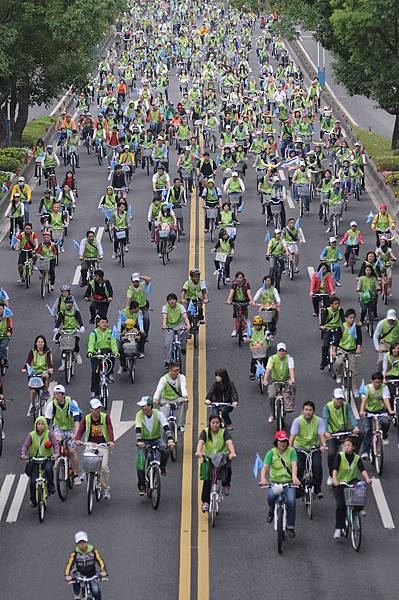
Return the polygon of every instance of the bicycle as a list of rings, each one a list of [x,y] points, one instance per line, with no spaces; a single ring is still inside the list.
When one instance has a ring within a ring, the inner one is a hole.
[[[350,247],[350,251],[348,259],[348,266],[350,269],[352,274],[356,273],[355,272],[355,267],[357,258],[355,248],[356,247],[352,246]]]
[[[36,157],[35,162],[36,166],[36,170],[38,182],[38,185],[41,186],[41,184],[43,176],[43,163],[44,155],[39,155],[41,156]]]
[[[239,192],[228,192],[227,197],[228,195],[228,203],[230,204],[234,219],[236,221],[238,220],[237,215],[238,211],[238,207],[240,203],[241,197],[241,193]]]
[[[292,280],[294,279],[295,267],[294,253],[288,251],[285,258],[286,264],[286,269],[289,279]]]
[[[0,456],[1,458],[3,448],[4,428],[5,421],[4,420],[3,413],[6,409],[6,401],[4,397],[3,398],[0,402]]]
[[[177,458],[178,431],[177,420],[175,413],[177,407],[181,405],[184,401],[181,397],[177,399],[166,403],[161,403],[161,406],[167,404],[169,410],[167,418],[169,428],[171,432],[174,445],[169,447],[170,455],[172,462],[176,462]]]
[[[41,279],[40,286],[40,290],[41,298],[44,299],[47,291],[48,294],[51,291],[49,275],[50,265],[50,259],[44,258],[39,256],[37,262],[37,267],[40,274]]]
[[[271,272],[270,275],[272,276],[274,283],[275,287],[279,293],[280,291],[280,286],[281,278],[283,267],[281,263],[281,259],[285,259],[283,255],[278,256],[280,255],[275,256],[271,255],[267,255],[265,260],[269,260],[271,256],[274,256],[273,257],[274,261],[273,267]]]
[[[284,401],[284,392],[289,386],[288,382],[273,382],[276,390],[274,401],[274,412],[277,432],[284,429],[285,406]]]
[[[173,207],[173,210],[175,214],[176,220],[176,234],[177,242],[181,242],[181,236],[183,229],[183,214],[182,205],[177,205]]]
[[[104,148],[102,142],[100,142],[96,144],[96,153],[98,162],[100,166],[102,166],[104,155]]]
[[[391,417],[395,427],[399,428],[399,379],[391,378],[387,378],[387,384],[389,388],[393,387],[393,390],[390,389],[391,393],[392,405],[393,410],[395,414]]]
[[[308,518],[311,520],[313,516],[313,507],[315,496],[314,484],[313,479],[313,454],[320,451],[320,446],[313,446],[312,448],[306,449],[295,447],[295,450],[305,455],[306,457],[306,461],[305,468],[302,480],[302,486],[304,491],[303,500],[304,501]]]
[[[190,333],[193,339],[194,348],[197,348],[198,343],[199,329],[199,316],[198,305],[201,305],[202,303],[200,299],[196,299],[194,300],[190,300],[192,306],[192,310],[187,313],[191,326]]]
[[[94,277],[94,271],[98,269],[99,267],[99,263],[97,258],[95,259],[83,259],[82,262],[82,266],[84,262],[87,268],[87,273],[86,277],[87,281],[91,281]]]
[[[208,228],[210,235],[210,239],[213,243],[214,239],[214,232],[217,228],[218,208],[216,207],[205,206],[206,214],[209,223]]]
[[[388,268],[384,267],[381,270],[381,284],[380,282],[381,290],[381,296],[382,300],[385,305],[388,305],[389,294],[390,292],[389,288],[389,284],[387,274],[387,269]]]
[[[209,404],[206,402],[207,407],[211,409],[212,413],[212,415],[217,416],[218,416],[221,422],[221,426],[224,428],[225,427],[225,423],[221,407],[225,406],[230,407],[232,407],[232,404],[224,402],[212,402]]]
[[[373,300],[366,303],[363,303],[366,309],[366,313],[363,320],[363,324],[364,324],[370,336],[370,338],[373,338],[374,330],[374,302]]]
[[[109,396],[107,376],[110,371],[112,367],[112,362],[109,354],[102,354],[99,352],[93,354],[93,357],[98,360],[99,378],[99,398],[105,410],[107,410]]]
[[[97,444],[83,442],[81,443],[89,449],[82,454],[82,470],[86,473],[87,483],[87,506],[88,514],[91,514],[94,506],[94,497],[98,503],[102,495],[101,491],[100,476],[103,458],[103,457],[99,452],[99,447],[109,447],[106,443]]]
[[[25,254],[25,259],[23,265],[22,279],[26,282],[25,283],[26,289],[29,289],[31,281],[32,274],[33,272],[33,260],[32,249],[22,249]]]
[[[73,488],[74,482],[74,477],[69,456],[69,452],[63,437],[59,442],[60,455],[57,461],[55,471],[56,487],[58,495],[61,501],[65,501],[68,496],[69,490]]]
[[[310,192],[309,185],[307,184],[298,184],[297,187],[297,191],[299,199],[299,217],[302,218],[303,216],[304,211],[305,207],[309,210],[310,198]],[[306,202],[305,198],[307,198],[309,202]]]
[[[219,513],[221,503],[224,497],[223,488],[221,478],[221,468],[227,465],[227,455],[223,453],[217,453],[204,457],[204,461],[208,462],[209,466],[211,485],[209,510],[209,514],[212,526],[214,528],[216,524],[216,517]]]
[[[185,194],[185,197],[188,199],[190,196],[190,181],[192,177],[192,169],[187,169],[181,168],[181,177],[182,177]]]
[[[370,449],[370,459],[375,468],[378,475],[382,476],[384,464],[383,437],[383,435],[379,419],[381,417],[389,417],[388,413],[377,413],[365,412],[365,418],[372,418],[372,437]]]
[[[142,164],[146,170],[147,176],[151,175],[150,174],[151,156],[152,152],[152,148],[142,148]]]
[[[333,236],[336,237],[338,236],[339,225],[341,216],[342,214],[343,207],[343,203],[341,200],[339,203],[335,204],[330,204],[329,207],[329,213],[331,217],[332,215],[332,224]]]
[[[52,195],[55,196],[56,194],[57,185],[57,181],[55,171],[55,167],[49,167],[48,169],[47,167],[47,172],[48,176],[47,183],[48,188],[51,189]]]
[[[365,483],[359,482],[353,485],[341,482],[341,486],[344,486],[344,493],[346,508],[346,519],[344,533],[344,535],[347,539],[350,536],[353,549],[357,552],[360,550],[362,538],[362,523],[361,518],[364,514],[364,508],[367,502],[367,487]]]
[[[145,447],[146,453],[145,465],[144,469],[145,473],[145,492],[151,501],[152,507],[155,511],[158,507],[160,502],[161,492],[161,470],[160,466],[161,462],[161,455],[160,448],[156,445],[147,444]]]
[[[353,192],[354,196],[357,201],[360,201],[360,195],[362,194],[361,185],[361,177],[355,176],[357,177],[352,177],[353,185]]]
[[[116,255],[122,268],[124,268],[125,264],[125,247],[127,240],[127,232],[125,228],[121,229],[117,229],[114,226],[113,231],[117,241],[117,246]]]
[[[234,305],[236,313],[235,322],[237,335],[238,339],[238,344],[240,348],[243,343],[247,326],[247,320],[248,302],[233,302],[233,307]]]
[[[73,332],[61,330],[60,329],[59,334],[60,334],[59,341],[61,356],[65,364],[64,371],[65,381],[68,385],[75,372],[76,359],[75,350],[76,340],[75,340],[78,330],[72,331]]]
[[[262,365],[266,364],[267,353],[268,351],[267,347],[262,344],[258,344],[251,348],[251,354],[253,359],[257,361]],[[258,378],[257,376],[259,388],[262,395],[264,394],[264,387],[263,380],[264,368],[263,373],[259,373]],[[271,313],[271,310],[266,312]]]
[[[132,385],[135,381],[136,371],[136,363],[138,352],[137,346],[137,342],[138,332],[135,332],[123,333],[122,338],[123,350],[125,357],[127,370],[129,374]]]
[[[72,583],[76,582],[80,584],[80,596],[81,600],[93,600],[94,598],[93,594],[92,594],[90,582],[95,581],[107,581],[109,578],[101,577],[97,574],[91,577],[87,577],[75,574],[72,582],[69,583],[74,584]]]
[[[225,286],[226,284],[226,267],[225,267],[228,254],[218,251],[217,251],[215,255],[215,261],[217,261],[219,266],[218,267],[216,276],[217,278],[217,288],[220,289],[222,285]]]
[[[335,379],[336,377],[336,369],[335,365],[336,355],[336,349],[335,351],[332,349],[337,347],[336,335],[340,330],[340,328],[334,328],[329,330],[330,336],[329,344],[328,359],[328,369],[332,378]]]
[[[44,469],[44,464],[49,458],[43,458],[33,457],[29,459],[29,460],[38,464],[38,474],[35,480],[35,500],[37,505],[38,511],[39,522],[43,523],[47,504],[48,495],[47,482]],[[53,459],[50,459],[53,463]]]
[[[285,492],[285,488],[292,487],[296,487],[289,483],[282,484],[278,483],[272,483],[268,485],[259,487],[267,487],[271,488],[276,498],[274,510],[274,529],[277,534],[277,549],[279,554],[281,554],[283,549],[283,544],[287,527],[287,498]]]
[[[34,424],[37,418],[37,417],[42,415],[42,410],[45,404],[44,391],[45,385],[42,376],[31,375],[28,380],[28,387],[30,391],[31,401],[31,406],[33,421]]]
[[[172,327],[167,327],[163,330],[173,331],[174,335],[172,343],[171,356],[170,362],[175,363],[179,365],[180,370],[182,370],[182,366],[183,360],[182,361],[181,341],[180,337],[181,335],[180,330],[176,329]]]
[[[172,244],[170,238],[170,232],[171,228],[168,224],[163,224],[158,230],[157,234],[158,240],[158,252],[162,257],[163,266],[170,260],[170,253],[172,249]]]
[[[315,297],[319,298],[319,305],[318,316],[319,326],[321,325],[324,318],[325,313],[330,305],[330,295],[325,293],[317,293],[312,295]]]

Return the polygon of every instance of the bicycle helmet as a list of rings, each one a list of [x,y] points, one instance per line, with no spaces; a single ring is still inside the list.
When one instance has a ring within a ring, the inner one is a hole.
[[[135,326],[135,321],[132,319],[127,319],[125,322],[125,328],[129,330],[129,329],[133,329]]]
[[[195,276],[199,276],[200,274],[200,270],[197,268],[192,268],[194,269],[190,270],[190,275],[191,277]]]
[[[70,291],[71,287],[69,284],[63,284],[60,289],[60,291]]]
[[[263,325],[263,317],[258,315],[257,315],[253,317],[252,322],[252,323],[254,326],[259,325]]]
[[[284,431],[282,430],[275,432],[274,439],[276,441],[285,441],[289,442],[289,438],[288,434]]]
[[[64,299],[65,304],[73,304],[74,302],[74,297],[70,295],[68,295],[65,299],[65,301]]]

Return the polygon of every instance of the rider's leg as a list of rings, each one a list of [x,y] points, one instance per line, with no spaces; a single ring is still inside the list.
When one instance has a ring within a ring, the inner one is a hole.
[[[313,453],[312,461],[313,473],[313,479],[315,491],[316,495],[321,493],[321,488],[323,475],[321,455],[320,451]]]

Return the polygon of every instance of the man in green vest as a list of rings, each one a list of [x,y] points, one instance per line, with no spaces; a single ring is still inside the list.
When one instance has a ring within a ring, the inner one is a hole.
[[[288,384],[288,386],[294,386],[295,382],[295,367],[293,357],[288,354],[287,353],[286,343],[281,342],[277,344],[277,353],[269,357],[263,379],[263,384],[268,386],[270,377],[271,382],[268,388],[268,392],[270,403],[270,415],[268,421],[269,423],[273,423],[275,419],[275,399],[278,387],[275,384],[283,382]],[[295,390],[291,387],[293,394]]]
[[[114,378],[113,374],[115,361],[115,357],[119,356],[118,348],[116,339],[113,336],[111,330],[108,326],[108,319],[105,317],[101,317],[98,321],[97,327],[89,335],[87,356],[91,361],[91,367],[92,371],[91,378],[91,399],[99,395],[99,361],[95,355],[97,353],[110,355],[111,367],[107,374],[107,378],[110,383],[114,383]]]
[[[341,268],[339,262],[342,261],[343,257],[341,250],[337,247],[337,239],[333,236],[329,238],[329,245],[324,248],[321,253],[320,258],[321,262],[325,262],[329,265],[334,276],[335,283],[339,288],[341,285],[340,281],[341,275]]]
[[[391,407],[390,400],[390,393],[388,388],[383,382],[383,375],[379,372],[374,372],[371,377],[372,382],[365,386],[365,390],[361,390],[361,400],[360,415],[363,420],[363,428],[364,434],[362,459],[368,460],[370,454],[372,433],[372,417],[367,417],[366,413],[376,414],[383,413],[388,413],[390,416],[395,414]],[[390,420],[387,416],[380,416],[379,420],[383,435],[383,445],[389,444],[388,435]]]
[[[79,474],[79,467],[75,437],[79,429],[79,424],[81,420],[81,411],[76,401],[66,394],[65,386],[58,384],[54,387],[54,393],[52,401],[48,402],[45,411],[45,417],[49,426],[52,422],[52,430],[59,442],[63,441],[65,447],[68,451],[74,477],[74,485],[81,485],[81,480]]]
[[[178,429],[182,432],[184,432],[188,400],[186,380],[185,376],[180,371],[180,366],[176,363],[170,363],[167,374],[160,378],[155,392],[153,397],[154,403],[158,404],[162,407],[161,410],[166,418],[169,414],[169,407],[170,403],[175,403],[179,405],[178,422]]]
[[[373,341],[375,349],[378,353],[378,365],[382,364],[384,354],[390,350],[391,344],[399,343],[399,322],[396,311],[390,308],[387,312],[386,318],[379,321],[373,335]]]
[[[129,306],[131,300],[137,301],[143,317],[145,335],[148,336],[150,324],[149,311],[149,302],[148,297],[150,293],[150,288],[151,278],[141,273],[135,272],[131,274],[131,283],[127,289],[126,302],[126,306]]]
[[[81,287],[85,287],[87,284],[87,275],[89,263],[94,261],[96,262],[102,260],[103,256],[103,251],[101,241],[97,239],[94,232],[89,229],[86,233],[86,237],[81,240],[79,247],[79,257],[82,262],[81,269]]]
[[[269,240],[266,252],[266,258],[269,262],[269,275],[273,276],[275,267],[275,262],[279,260],[280,266],[280,272],[283,273],[285,272],[285,265],[284,258],[286,251],[281,237],[282,231],[278,228],[274,230],[274,236]]]
[[[352,438],[345,438],[343,446],[343,451],[338,453],[334,465],[332,479],[333,477],[334,492],[336,503],[336,521],[335,526],[334,539],[340,539],[345,528],[346,509],[346,505],[344,493],[344,488],[340,483],[354,484],[358,482],[360,473],[366,483],[371,485],[372,481],[365,469],[364,464],[360,456],[355,453],[355,446]]]
[[[27,435],[22,446],[20,453],[20,459],[25,460],[36,458],[46,458],[44,465],[44,469],[46,477],[48,490],[49,495],[55,493],[53,467],[54,461],[59,455],[59,444],[53,432],[49,432],[48,425],[45,416],[39,416],[35,422],[34,430]],[[30,478],[30,501],[31,507],[36,506],[36,492],[35,485],[37,476],[38,478],[39,468],[38,463],[31,461],[27,467]]]
[[[205,323],[202,303],[207,304],[209,300],[208,294],[205,281],[200,279],[201,274],[199,270],[195,268],[190,271],[188,280],[183,285],[181,295],[181,302],[185,305],[188,312],[189,320],[192,312],[189,308],[191,303],[196,305],[198,313],[198,318],[201,324]]]
[[[358,395],[357,358],[361,354],[362,344],[362,334],[361,327],[355,323],[356,319],[356,312],[352,307],[344,312],[345,321],[335,337],[336,347],[336,359],[335,363],[336,375],[336,381],[339,385],[342,381],[344,370],[344,360],[347,355],[348,361],[351,372],[351,377],[352,389],[356,398]]]
[[[85,329],[83,323],[80,311],[75,306],[75,300],[73,296],[69,295],[65,297],[64,304],[64,309],[59,311],[56,317],[54,332],[56,334],[55,341],[58,342],[60,337],[59,329],[66,333],[75,333],[75,347],[74,351],[77,364],[82,364],[82,358],[80,354],[79,339],[78,333],[84,333]],[[62,363],[58,370],[63,371],[65,367],[65,356],[63,353],[62,358]]]
[[[80,442],[83,436],[85,442],[93,445],[103,457],[101,468],[100,478],[101,492],[106,500],[110,500],[110,485],[109,478],[110,474],[109,463],[109,449],[114,448],[114,435],[112,423],[110,417],[102,410],[103,406],[98,398],[92,398],[90,402],[90,411],[81,422],[79,429],[76,435],[76,442]],[[100,444],[107,444],[107,446],[97,446]]]
[[[331,339],[335,348],[337,345],[337,339],[340,334],[345,319],[343,310],[340,306],[341,302],[339,298],[335,296],[331,296],[331,305],[323,312],[321,322],[320,329],[322,332],[322,342],[321,357],[320,370],[324,370],[325,366],[327,366],[329,359],[328,359],[330,344]]]
[[[161,313],[162,317],[162,325],[164,340],[165,366],[167,368],[171,360],[172,346],[175,333],[177,330],[180,334],[181,350],[183,355],[185,352],[186,336],[183,332],[189,333],[191,326],[187,314],[187,312],[183,304],[177,302],[177,295],[173,293],[169,293],[166,299],[168,301],[163,305]]]
[[[149,396],[143,396],[137,404],[140,408],[135,417],[136,441],[138,449],[136,457],[136,465],[139,494],[141,496],[145,495],[145,474],[144,470],[147,450],[148,446],[156,445],[160,450],[160,458],[161,474],[166,476],[166,468],[169,452],[162,437],[164,432],[167,438],[167,444],[169,448],[174,446],[171,432],[166,418],[162,412],[153,408],[153,399]]]
[[[293,420],[290,433],[290,446],[293,446],[297,454],[297,464],[298,478],[302,481],[306,466],[307,456],[311,449],[317,446],[319,449],[312,453],[312,469],[314,489],[316,498],[321,499],[323,496],[321,492],[321,488],[323,476],[322,466],[321,453],[327,450],[325,435],[325,429],[323,419],[315,415],[315,404],[311,401],[307,401],[303,404],[302,415]]]

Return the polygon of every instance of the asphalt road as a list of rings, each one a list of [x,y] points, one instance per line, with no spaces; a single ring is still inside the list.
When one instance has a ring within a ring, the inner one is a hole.
[[[63,568],[76,531],[84,528],[104,555],[112,580],[103,586],[104,598],[146,597],[150,591],[154,597],[207,600],[240,600],[244,594],[253,599],[277,594],[302,600],[333,599],[341,592],[360,590],[363,600],[397,598],[393,579],[399,547],[396,529],[384,529],[377,504],[370,493],[362,552],[354,555],[349,543],[333,543],[335,505],[331,491],[324,486],[325,498],[316,505],[314,521],[309,523],[300,502],[297,506],[297,539],[286,544],[283,556],[277,556],[275,534],[267,523],[265,491],[259,489],[251,471],[257,451],[262,457],[271,445],[275,427],[267,424],[267,406],[255,383],[249,380],[249,349],[238,349],[237,340],[231,338],[231,308],[225,304],[228,289],[217,291],[209,235],[202,233],[202,212],[195,203],[186,208],[186,231],[191,233],[176,247],[169,265],[163,267],[147,237],[146,217],[151,195],[150,179],[138,169],[128,197],[133,207],[132,247],[125,270],[112,262],[110,240],[103,236],[105,252],[104,269],[116,292],[108,315],[112,324],[123,306],[130,273],[137,270],[152,277],[151,326],[145,359],[139,362],[136,382],[132,387],[126,376],[117,376],[111,391],[111,400],[123,402],[122,421],[133,421],[138,398],[154,391],[159,377],[163,374],[162,345],[159,311],[168,292],[180,290],[190,265],[199,264],[207,283],[210,299],[199,348],[194,357],[190,346],[187,357],[187,376],[193,393],[185,437],[184,464],[180,453],[177,465],[169,465],[159,510],[154,512],[146,499],[136,497],[133,429],[128,430],[117,442],[111,458],[111,502],[97,504],[91,517],[86,514],[85,486],[73,490],[65,504],[54,495],[50,500],[44,524],[39,525],[36,512],[30,509],[27,492],[18,507],[17,484],[23,487],[22,466],[17,457],[25,435],[32,427],[26,415],[28,400],[26,378],[19,372],[36,335],[42,333],[51,341],[53,323],[40,296],[38,278],[29,290],[17,286],[16,255],[8,249],[6,238],[0,246],[1,286],[8,290],[15,319],[15,333],[10,352],[11,366],[5,378],[6,395],[15,399],[7,407],[5,448],[0,463],[0,561],[2,598],[19,596],[20,600],[35,600],[46,593],[58,598],[71,598],[71,591],[63,582]],[[309,279],[307,266],[315,266],[328,237],[317,218],[317,208],[314,204],[301,223],[307,243],[301,248],[301,271],[292,283],[286,278],[282,283],[282,307],[276,342],[285,341],[296,362],[298,410],[306,398],[315,401],[319,414],[335,386],[328,374],[319,372],[320,337],[308,295]],[[198,512],[197,467],[192,450],[205,420],[204,397],[216,367],[226,367],[238,390],[241,404],[233,414],[235,444],[238,457],[233,466],[232,495],[223,502],[216,529],[208,529],[207,517]],[[73,280],[78,259],[72,248],[72,239],[80,240],[90,227],[103,227],[103,218],[97,206],[107,182],[107,170],[81,150],[81,168],[78,174],[79,194],[78,207],[57,272],[56,286]],[[265,228],[255,187],[255,175],[250,169],[246,179],[245,209],[241,217],[232,272],[243,269],[254,291],[259,287],[266,270],[264,255]],[[395,523],[398,519],[398,501],[395,434],[391,431],[382,486]],[[350,220],[357,219],[366,240],[365,248],[374,248],[374,239],[365,220],[372,207],[369,195],[364,193],[360,203],[351,202],[340,231],[344,233]],[[85,358],[68,390],[85,412],[89,406],[90,366]],[[368,379],[377,362],[370,339],[365,338],[364,350],[359,362],[360,377]],[[354,277],[344,270],[340,295],[344,308],[356,306]],[[88,330],[89,313],[79,286],[72,287]],[[178,89],[171,78],[172,101],[178,99]],[[32,201],[37,208],[41,190],[35,188]],[[171,175],[175,173],[175,153],[171,154]],[[297,209],[287,207],[287,215],[297,217]],[[399,292],[395,280],[393,307]],[[252,67],[259,72],[253,55]],[[8,482],[13,484],[6,496]],[[62,382],[62,374],[53,378]]]

